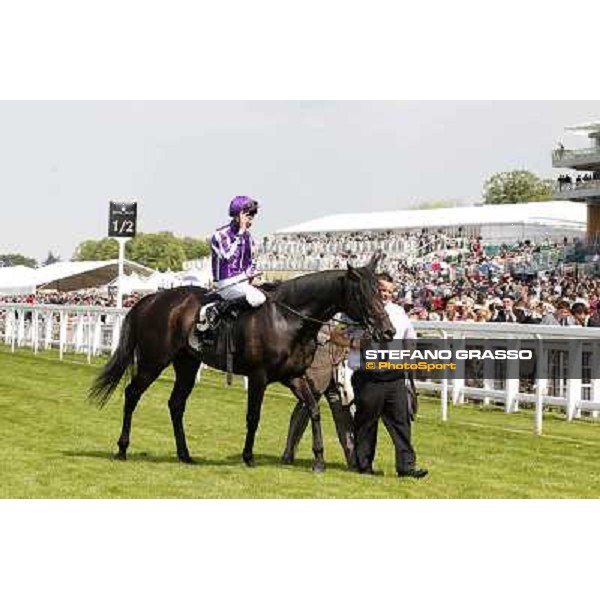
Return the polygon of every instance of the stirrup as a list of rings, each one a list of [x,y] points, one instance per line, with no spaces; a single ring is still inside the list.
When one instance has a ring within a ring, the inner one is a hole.
[[[199,319],[196,325],[196,330],[202,333],[207,331],[210,329],[214,329],[219,322],[220,311],[215,304],[210,304],[202,307],[199,315]]]
[[[215,329],[219,323],[221,319],[221,314],[219,309],[216,305],[212,305],[207,307],[206,314],[205,313],[206,320],[208,324],[208,328]]]

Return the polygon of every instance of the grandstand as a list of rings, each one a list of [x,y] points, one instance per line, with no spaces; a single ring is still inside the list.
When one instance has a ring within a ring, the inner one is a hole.
[[[421,210],[407,210],[361,213],[335,214],[284,228],[264,238],[260,247],[261,268],[268,273],[302,272],[341,267],[349,257],[359,263],[364,262],[377,248],[385,251],[389,266],[400,260],[409,263],[442,249],[448,256],[469,252],[471,241],[478,240],[484,246],[512,245],[527,240],[533,244],[563,242],[566,237],[572,242],[585,235],[586,207],[564,201],[503,205],[490,205]]]
[[[562,146],[552,152],[552,166],[557,168],[570,170],[558,178],[558,185],[553,197],[557,200],[568,200],[579,203],[583,203],[587,208],[587,243],[600,248],[600,122],[594,122],[565,128],[568,132],[587,136],[591,142],[588,148],[567,149]]]

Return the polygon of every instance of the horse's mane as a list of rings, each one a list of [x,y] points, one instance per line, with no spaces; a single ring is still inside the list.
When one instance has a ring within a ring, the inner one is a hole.
[[[345,274],[345,270],[327,270],[314,273],[310,273],[282,281],[267,282],[271,286],[266,288],[264,283],[262,289],[270,293],[273,298],[279,300],[284,300],[290,297],[297,298],[309,295],[316,295],[322,292],[322,285],[338,279]]]

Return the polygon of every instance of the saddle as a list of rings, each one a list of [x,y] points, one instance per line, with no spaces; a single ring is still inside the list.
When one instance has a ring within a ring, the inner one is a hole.
[[[188,343],[196,353],[201,354],[203,348],[211,348],[216,352],[220,336],[224,335],[226,357],[227,384],[231,386],[233,370],[233,357],[236,351],[234,326],[237,321],[239,314],[251,308],[244,296],[229,300],[224,300],[215,290],[204,295],[203,303],[199,310],[196,320],[196,324],[189,337]],[[274,282],[259,286],[268,299],[280,282]]]
[[[227,384],[231,386],[233,371],[233,357],[236,351],[234,328],[237,318],[239,309],[243,308],[239,299],[232,301],[225,301],[215,292],[211,292],[205,295],[203,303],[198,312],[196,324],[189,337],[189,344],[195,352],[201,354],[204,348],[211,348],[216,352],[217,345],[220,336],[224,335],[226,359]],[[214,316],[209,316],[212,309]]]

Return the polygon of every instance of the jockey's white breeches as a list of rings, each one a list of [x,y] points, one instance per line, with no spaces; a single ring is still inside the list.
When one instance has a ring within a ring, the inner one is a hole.
[[[230,300],[241,297],[245,297],[248,303],[253,307],[258,307],[266,301],[266,296],[262,291],[252,285],[246,280],[240,281],[236,284],[236,279],[245,279],[243,274],[238,276],[229,278],[216,283],[216,290],[221,297],[225,300]]]

